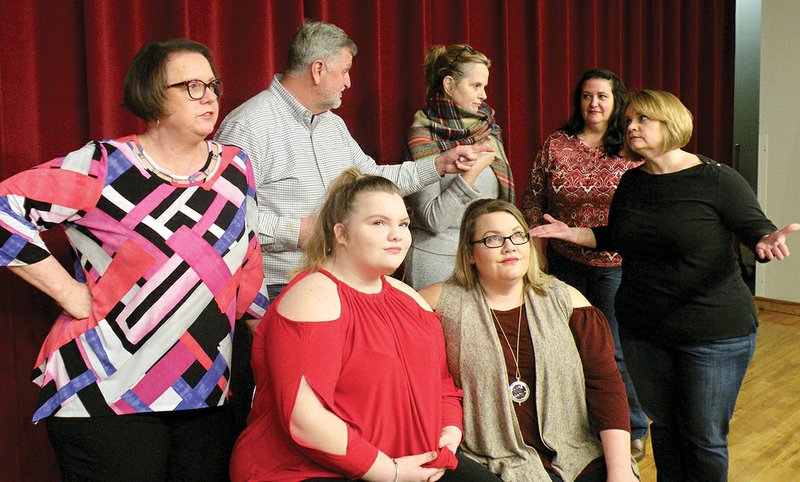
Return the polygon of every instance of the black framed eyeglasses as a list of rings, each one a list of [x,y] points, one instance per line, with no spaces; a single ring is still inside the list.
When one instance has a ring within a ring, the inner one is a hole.
[[[515,245],[521,245],[526,244],[530,238],[529,232],[520,231],[522,232],[516,232],[508,236],[492,235],[475,241],[471,241],[471,244],[481,243],[488,248],[500,248],[504,245],[506,240],[508,240]]]
[[[219,78],[207,83],[197,79],[193,79],[168,85],[167,88],[171,88],[185,86],[188,94],[191,99],[198,100],[202,99],[206,92],[206,88],[210,88],[214,94],[218,97],[222,96],[223,86],[223,82]]]

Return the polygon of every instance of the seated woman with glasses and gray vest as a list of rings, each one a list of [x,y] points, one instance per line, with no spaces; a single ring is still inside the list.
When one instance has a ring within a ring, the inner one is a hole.
[[[614,359],[614,345],[606,320],[577,290],[541,272],[525,220],[516,206],[499,199],[482,199],[469,204],[462,219],[454,273],[447,282],[435,284],[419,292],[440,315],[445,336],[448,367],[457,386],[463,390],[463,440],[459,449],[468,457],[485,466],[504,480],[518,482],[547,480],[566,481],[636,481],[631,459],[629,419],[625,389]]]

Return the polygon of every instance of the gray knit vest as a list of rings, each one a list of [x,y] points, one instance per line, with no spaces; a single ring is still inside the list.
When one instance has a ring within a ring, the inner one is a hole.
[[[460,448],[466,455],[487,467],[505,481],[521,482],[550,481],[535,449],[524,443],[508,389],[508,378],[499,338],[482,289],[467,290],[451,283],[446,283],[437,304],[446,341],[448,367],[456,383],[464,392],[464,439]],[[572,313],[571,300],[567,286],[558,280],[552,280],[546,286],[547,296],[542,296],[529,289],[526,294],[525,307],[533,343],[536,370],[535,391],[539,430],[543,443],[557,453],[551,465],[566,482],[572,482],[590,462],[604,454],[598,434],[589,421],[582,364],[568,323]]]

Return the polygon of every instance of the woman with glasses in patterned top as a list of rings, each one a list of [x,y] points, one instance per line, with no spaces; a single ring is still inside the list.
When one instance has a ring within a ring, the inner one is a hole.
[[[491,146],[494,152],[482,153],[471,170],[462,174],[445,175],[442,180],[408,197],[409,206],[412,212],[412,224],[413,242],[406,261],[406,281],[417,290],[448,278],[453,269],[458,238],[458,223],[467,205],[478,198],[500,198],[514,203],[514,189],[512,173],[502,143],[501,130],[494,117],[494,111],[486,102],[490,62],[488,58],[468,45],[458,44],[447,47],[439,44],[428,49],[425,61],[426,89],[426,106],[415,114],[412,125],[408,131],[406,157],[415,160],[423,159],[459,145],[485,144]]]
[[[507,481],[636,481],[631,464],[629,424],[625,389],[613,357],[615,348],[605,318],[577,290],[540,271],[524,218],[515,206],[503,200],[482,199],[468,205],[462,221],[454,273],[448,282],[435,284],[419,292],[440,315],[445,337],[448,367],[458,387],[463,390],[463,440],[459,450]]]
[[[190,40],[176,39],[146,44],[133,59],[125,80],[124,105],[147,124],[144,133],[92,142],[67,155],[11,177],[0,184],[0,259],[15,273],[53,298],[63,310],[43,343],[33,380],[43,388],[33,421],[44,420],[64,480],[225,480],[234,437],[228,404],[232,337],[236,320],[257,319],[266,311],[260,250],[255,233],[257,215],[252,167],[242,150],[207,140],[217,119],[222,88],[208,48]],[[65,229],[75,257],[74,274],[68,273],[49,253],[38,232],[59,225]]]

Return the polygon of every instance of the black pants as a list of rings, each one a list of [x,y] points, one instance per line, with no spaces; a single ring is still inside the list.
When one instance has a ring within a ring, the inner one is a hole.
[[[229,461],[234,440],[232,412],[226,406],[207,409],[85,418],[67,418],[49,417],[46,421],[48,435],[65,482],[76,481],[227,481]]]
[[[237,437],[246,427],[248,417],[251,408],[255,385],[251,362],[253,337],[246,325],[239,320],[234,331],[231,376],[230,383],[232,395],[230,399],[230,404],[234,413]],[[273,284],[267,286],[268,296],[272,303],[287,285],[285,284]]]
[[[459,451],[456,455],[458,462],[458,467],[453,471],[448,470],[439,480],[441,482],[499,482],[502,480],[482,465],[465,456]],[[352,479],[342,478],[314,478],[307,479],[303,482],[350,482]]]
[[[607,478],[607,470],[605,466],[604,466],[586,474],[583,474],[574,481],[576,482],[606,482]],[[547,472],[550,477],[552,482],[564,482],[556,473],[551,470],[547,470]]]
[[[245,323],[237,319],[233,338],[230,386],[231,395],[229,402],[234,415],[236,435],[240,434],[245,428],[251,407],[255,384],[251,363],[251,358],[253,337]]]

